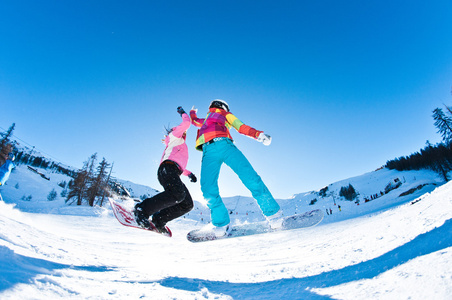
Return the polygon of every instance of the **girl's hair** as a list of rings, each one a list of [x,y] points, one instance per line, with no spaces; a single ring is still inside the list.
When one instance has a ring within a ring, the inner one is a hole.
[[[171,125],[169,124],[166,126],[164,126],[164,133],[165,135],[169,135],[173,130],[173,128],[169,126]]]

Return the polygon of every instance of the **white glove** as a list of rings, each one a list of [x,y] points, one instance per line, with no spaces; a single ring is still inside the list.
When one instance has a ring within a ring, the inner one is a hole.
[[[191,110],[191,111],[195,111],[196,114],[198,110],[197,107],[196,109],[194,105]]]
[[[269,146],[271,144],[271,140],[272,140],[271,136],[268,135],[262,132],[263,133],[260,133],[257,139],[257,141],[262,142],[265,146]]]

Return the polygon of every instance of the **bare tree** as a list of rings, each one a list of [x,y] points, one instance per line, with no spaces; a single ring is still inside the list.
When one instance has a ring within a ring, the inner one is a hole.
[[[88,201],[89,205],[92,206],[94,205],[95,199],[98,196],[102,196],[104,192],[108,185],[106,180],[107,174],[107,170],[110,166],[104,157],[103,159],[99,164],[97,168],[97,174],[93,179],[90,186],[87,191]]]
[[[10,137],[11,137],[15,127],[15,123],[13,123],[5,133],[0,133],[1,138],[0,143],[0,166],[4,164],[8,157],[8,155],[12,150],[12,146],[10,142]]]
[[[69,202],[72,198],[76,198],[77,202],[77,205],[82,205],[83,199],[87,199],[88,189],[89,186],[92,181],[94,169],[94,165],[97,158],[97,153],[95,153],[85,162],[83,168],[77,172],[76,176],[75,176],[74,180],[69,183],[69,191],[68,196],[66,202]]]

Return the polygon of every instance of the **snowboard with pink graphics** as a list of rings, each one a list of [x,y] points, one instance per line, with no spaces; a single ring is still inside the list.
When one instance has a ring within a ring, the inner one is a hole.
[[[143,228],[137,224],[134,216],[133,209],[133,205],[131,209],[126,203],[122,202],[115,201],[113,198],[109,198],[109,201],[112,208],[114,214],[117,219],[122,225],[130,227],[137,228],[145,230],[154,232],[166,236],[171,237],[171,232],[167,226],[167,228],[170,234],[169,235],[163,234],[158,231],[154,228],[148,228],[150,229]]]

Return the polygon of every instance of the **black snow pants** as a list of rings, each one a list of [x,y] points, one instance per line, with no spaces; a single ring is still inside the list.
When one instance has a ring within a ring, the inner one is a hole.
[[[146,199],[138,205],[147,214],[152,217],[152,222],[157,226],[163,227],[168,222],[185,214],[193,209],[193,201],[188,190],[180,178],[182,172],[174,162],[168,160],[161,163],[158,170],[158,180],[163,187],[164,191],[151,197]]]

